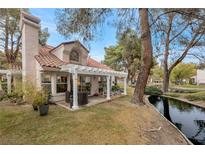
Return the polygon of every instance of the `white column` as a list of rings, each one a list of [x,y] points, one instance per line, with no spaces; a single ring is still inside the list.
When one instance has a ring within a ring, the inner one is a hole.
[[[7,73],[6,75],[7,79],[7,93],[11,93],[11,73]]]
[[[111,79],[111,85],[114,86],[115,84],[115,76],[112,76]]]
[[[56,93],[56,73],[52,73],[51,76],[51,91],[53,97]]]
[[[107,100],[108,100],[112,99],[110,97],[110,76],[107,76]]]
[[[70,84],[70,73],[68,73],[67,76],[67,91],[71,92],[69,91],[71,91]]]
[[[124,81],[124,93],[122,94],[127,95],[127,78],[125,76]]]
[[[78,103],[78,94],[77,79],[77,72],[75,72],[72,74],[73,82],[73,104],[72,109],[78,109],[79,108]]]

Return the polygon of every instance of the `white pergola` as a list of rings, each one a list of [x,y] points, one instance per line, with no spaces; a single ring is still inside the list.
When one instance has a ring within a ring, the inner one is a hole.
[[[72,109],[77,109],[79,108],[78,103],[78,95],[77,84],[78,74],[93,75],[102,76],[106,76],[107,80],[107,100],[110,100],[110,93],[111,89],[110,86],[110,80],[111,76],[121,77],[124,78],[124,95],[127,95],[127,77],[128,73],[124,72],[115,71],[111,70],[97,68],[85,66],[78,65],[72,64],[61,65],[61,71],[70,73],[72,74],[73,82],[73,104]]]
[[[21,74],[21,71],[15,70],[0,70],[0,75],[6,75],[7,81],[7,93],[11,93],[11,81],[12,75],[19,74]]]

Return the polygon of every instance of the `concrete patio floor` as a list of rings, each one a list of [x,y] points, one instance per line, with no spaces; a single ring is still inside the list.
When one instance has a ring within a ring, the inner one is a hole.
[[[88,104],[81,106],[79,106],[79,110],[80,109],[84,107],[87,107],[102,103],[111,101],[112,100],[126,95],[119,94],[121,95],[117,95],[111,96],[111,99],[109,100],[107,100],[105,96],[99,95],[101,96],[89,96],[88,99]],[[59,101],[61,102],[57,102],[56,105],[58,105],[69,110],[73,110],[72,111],[74,110],[70,108],[70,104],[65,102],[66,101]]]

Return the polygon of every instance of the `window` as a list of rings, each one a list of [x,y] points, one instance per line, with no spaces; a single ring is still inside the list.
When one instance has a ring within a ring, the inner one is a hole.
[[[60,75],[58,75],[57,78],[57,87],[56,85],[57,89],[56,91],[58,92],[56,93],[61,93],[67,91],[67,76],[65,75],[66,76]]]
[[[76,50],[72,50],[70,54],[70,60],[73,61],[77,61],[78,63],[79,59],[79,54]]]
[[[41,82],[42,88],[46,90],[50,93],[51,93],[51,75],[50,74],[42,73],[41,76]]]

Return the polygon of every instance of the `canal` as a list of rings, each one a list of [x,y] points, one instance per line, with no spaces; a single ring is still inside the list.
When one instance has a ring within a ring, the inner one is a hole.
[[[154,105],[161,114],[162,114],[171,122],[182,132],[183,132],[190,141],[194,144],[201,145],[205,145],[205,109],[180,101],[163,97],[154,96],[150,96],[149,99],[150,103]]]

